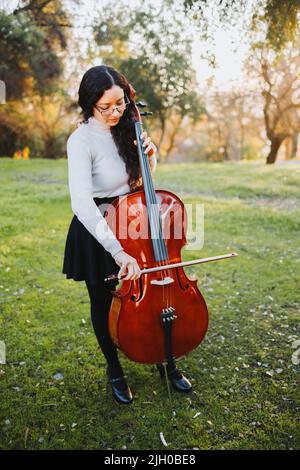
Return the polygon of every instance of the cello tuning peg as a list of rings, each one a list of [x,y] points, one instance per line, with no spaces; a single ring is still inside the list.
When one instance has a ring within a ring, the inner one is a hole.
[[[146,103],[142,101],[139,101],[135,103],[136,105],[137,106],[142,108],[143,107],[147,107],[148,106],[147,103]]]

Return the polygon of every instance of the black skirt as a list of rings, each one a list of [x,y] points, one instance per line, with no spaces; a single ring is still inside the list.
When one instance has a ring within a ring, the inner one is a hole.
[[[67,279],[73,278],[76,282],[85,280],[90,283],[94,284],[98,284],[106,277],[111,274],[118,274],[120,267],[116,263],[111,255],[84,226],[78,219],[75,214],[71,221],[66,240],[65,246],[63,266],[62,272],[65,274]],[[93,199],[97,205],[101,204],[100,211],[104,217],[108,205],[119,196],[112,196],[114,197],[96,198]],[[117,280],[106,281],[104,285],[110,288],[115,288],[119,281]]]

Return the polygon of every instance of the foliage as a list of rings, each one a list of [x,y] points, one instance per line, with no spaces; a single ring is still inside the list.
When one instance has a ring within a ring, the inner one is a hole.
[[[105,9],[95,29],[95,39],[100,48],[100,53],[106,63],[115,67],[124,73],[137,91],[138,98],[147,102],[162,130],[158,144],[159,148],[164,136],[166,122],[174,114],[180,116],[181,120],[185,116],[189,116],[193,122],[197,121],[204,111],[200,98],[196,91],[196,76],[191,64],[192,39],[187,30],[187,25],[180,14],[181,10],[175,5],[171,8],[167,2],[162,4],[158,11],[145,6],[143,10],[135,9],[125,11],[122,7],[116,8],[115,6]],[[121,29],[116,25],[122,25]]]
[[[59,47],[66,48],[65,34],[58,28],[57,18],[62,12],[58,2],[36,1],[38,2],[22,2],[25,6],[21,7],[10,14],[0,11],[0,79],[6,83],[7,93],[7,100],[22,98],[29,88],[33,88],[34,92],[41,94],[49,94],[53,88],[53,80],[59,77],[62,72],[62,64],[57,54]]]
[[[34,156],[43,154],[51,159],[64,152],[66,132],[57,131],[57,123],[50,119],[54,109],[47,109],[40,104],[48,100],[60,110],[68,105],[68,97],[59,80],[63,70],[63,51],[66,47],[66,41],[67,35],[62,28],[66,25],[66,16],[59,2],[55,1],[25,1],[19,2],[20,7],[9,14],[0,10],[0,73],[0,79],[6,83],[6,105],[0,108],[0,129],[2,135],[0,149],[2,155],[12,154],[19,147],[29,144]],[[40,116],[43,108],[44,115]]]
[[[267,30],[266,37],[269,47],[279,52],[289,41],[293,40],[296,33],[299,27],[299,20],[300,4],[299,0],[260,0],[255,2],[255,7],[252,18],[254,28],[258,19],[264,22]],[[224,24],[229,24],[234,25],[237,20],[241,18],[241,14],[245,14],[248,4],[248,0],[213,0],[215,5],[214,7],[220,20]],[[196,15],[196,20],[205,23],[206,11],[209,3],[210,7],[213,1],[201,0],[182,0],[187,13],[191,10],[200,12],[200,18]]]
[[[267,26],[267,30],[266,41],[275,51],[280,52],[287,44],[295,39],[295,36],[299,30],[300,10],[300,4],[299,0],[267,0],[264,13],[261,18]],[[257,14],[254,19],[254,23],[261,16]]]
[[[297,138],[300,128],[299,76],[300,56],[299,52],[300,34],[297,33],[293,42],[289,42],[282,50],[275,52],[269,48],[265,41],[257,41],[252,43],[252,48],[247,67],[249,75],[257,79],[263,99],[263,109],[266,133],[267,137],[270,142],[270,151],[267,157],[267,163],[273,164],[276,160],[278,152],[282,143],[287,139],[292,139],[296,142],[295,146],[297,151]]]
[[[166,160],[175,152],[178,141],[185,132],[188,124],[192,130],[207,114],[207,92],[200,94],[192,64],[192,31],[198,33],[201,40],[207,40],[208,47],[213,38],[214,28],[226,24],[230,27],[242,20],[249,2],[233,0],[164,0],[157,6],[149,1],[137,8],[125,2],[109,3],[95,14],[94,34],[84,38],[84,45],[76,36],[77,22],[73,13],[80,2],[74,0],[66,4],[56,0],[20,0],[16,9],[10,13],[0,10],[0,79],[6,83],[7,103],[0,107],[0,155],[12,155],[18,146],[29,145],[32,150],[32,157],[43,156],[54,158],[62,155],[65,150],[65,138],[70,129],[78,102],[67,93],[78,88],[80,77],[88,67],[100,61],[115,67],[127,75],[137,92],[137,98],[147,102],[154,116],[145,120],[145,127],[159,149],[159,159]],[[260,35],[268,54],[273,53],[279,61],[282,54],[297,36],[299,11],[299,1],[259,0],[250,16],[243,19],[248,23],[247,32],[242,24],[241,31],[249,33],[249,18],[252,22],[253,38]],[[205,137],[212,138],[218,148],[224,148],[224,153],[218,157],[227,159],[229,137],[236,141],[236,125],[220,113],[215,120],[215,131]],[[294,109],[286,112],[280,120],[280,136],[290,140],[293,147],[291,154],[297,154],[298,116]],[[240,154],[249,155],[244,149],[248,144],[244,139],[243,117],[241,113],[240,126]],[[250,119],[257,135],[262,134],[262,128],[249,112],[245,119]],[[210,148],[205,148],[205,158],[216,159],[216,152]],[[207,13],[212,7],[214,11],[211,24]],[[275,70],[279,77],[282,70],[281,66]],[[279,142],[276,135],[274,155]],[[84,46],[88,46],[88,53],[83,55]],[[271,135],[266,121],[266,134]],[[272,91],[264,89],[265,97]],[[279,97],[275,90],[273,102]],[[258,107],[262,108],[262,98]]]

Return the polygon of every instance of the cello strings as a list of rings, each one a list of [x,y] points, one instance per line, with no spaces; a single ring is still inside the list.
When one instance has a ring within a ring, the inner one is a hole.
[[[150,216],[148,213],[148,220],[150,224],[150,230],[155,229],[155,236],[157,236],[157,222],[155,218],[153,223],[153,216],[152,205],[157,203],[156,196],[151,175],[150,165],[147,154],[145,154],[142,144],[142,135],[143,131],[141,115],[139,110],[136,106],[136,108],[138,119],[135,126],[137,137],[137,144],[139,145],[140,153],[142,158],[140,163],[142,167],[141,169],[144,174],[145,178],[144,191],[145,196],[147,205],[150,204]],[[161,262],[164,258],[164,251],[160,242],[161,235],[159,232],[158,239],[152,240],[154,251],[155,258],[156,260],[158,255],[158,265],[161,266],[162,264]],[[163,284],[163,303],[164,305],[165,287]],[[163,271],[159,271],[159,275],[163,280]],[[154,205],[155,209],[157,208],[157,205]],[[167,251],[165,246],[165,252]],[[167,262],[165,259],[165,263]],[[152,233],[151,236],[152,239]]]
[[[150,214],[149,214],[152,227],[155,231],[154,234],[159,237],[158,239],[154,237],[153,241],[155,248],[156,253],[158,256],[158,260],[159,264],[164,257],[163,249],[160,243],[159,244],[160,239],[160,234],[158,227],[157,220],[157,206],[155,205],[157,202],[152,180],[151,175],[150,167],[147,155],[142,151],[143,157],[143,161],[146,179],[147,180],[148,200],[151,205],[150,210]]]
[[[150,167],[147,154],[143,150],[142,144],[141,146],[143,159],[142,163],[144,168],[146,181],[145,189],[146,197],[148,194],[148,200],[151,204],[150,209],[149,219],[150,225],[150,229],[154,228],[156,237],[158,236],[157,223],[157,219],[155,211],[157,209],[156,202],[156,196],[154,190],[151,174]],[[158,257],[158,265],[160,266],[162,265],[161,261],[163,258],[163,251],[160,243],[159,242],[160,238],[154,238],[152,240],[155,253],[156,257]],[[163,279],[163,271],[159,271],[159,275]],[[165,291],[163,285],[163,302],[164,298]],[[140,137],[142,134],[142,128],[141,131]],[[146,199],[147,202],[147,196]]]
[[[151,205],[151,215],[154,216],[155,233],[158,234],[158,240],[155,240],[156,246],[159,256],[159,265],[163,266],[164,264],[168,263],[169,258],[164,238],[163,239],[162,227],[158,205],[155,191],[152,179],[151,174],[150,166],[147,154],[142,152],[143,156],[145,173],[147,181],[147,187],[149,191],[149,197]],[[167,290],[164,285],[163,286],[163,301],[165,296],[165,289],[167,292],[167,307],[169,307],[169,292],[170,288],[167,283]],[[163,271],[161,271],[161,278],[163,278]],[[152,211],[153,206],[155,211]],[[151,217],[152,222],[153,221],[153,217]],[[163,260],[163,262],[160,261]]]

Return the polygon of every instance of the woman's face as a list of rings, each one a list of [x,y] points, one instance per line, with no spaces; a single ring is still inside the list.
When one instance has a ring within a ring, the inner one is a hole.
[[[120,86],[114,85],[110,89],[105,91],[101,98],[95,103],[94,112],[94,117],[100,121],[105,123],[111,126],[117,125],[125,110],[124,104],[126,100],[124,95],[124,91]],[[116,106],[122,107],[119,110],[115,109]]]

